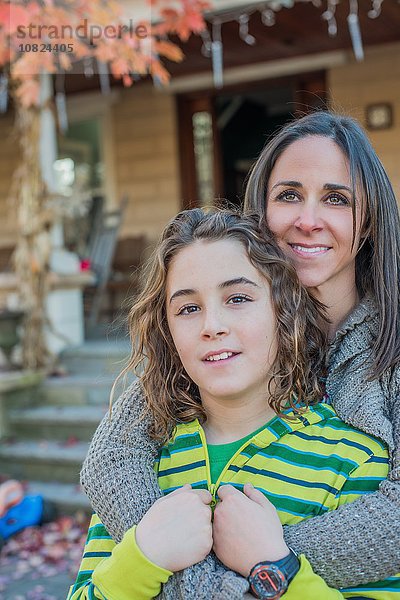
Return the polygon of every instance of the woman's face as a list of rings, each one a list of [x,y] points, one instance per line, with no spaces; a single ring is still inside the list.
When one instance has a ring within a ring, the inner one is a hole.
[[[277,236],[281,247],[295,267],[302,284],[311,289],[313,294],[329,307],[354,294],[354,302],[357,296],[355,281],[355,258],[360,239],[360,203],[356,197],[356,229],[353,243],[352,187],[348,160],[336,143],[329,138],[321,136],[310,136],[294,142],[281,154],[274,167],[269,178],[267,195],[267,218],[270,228]]]

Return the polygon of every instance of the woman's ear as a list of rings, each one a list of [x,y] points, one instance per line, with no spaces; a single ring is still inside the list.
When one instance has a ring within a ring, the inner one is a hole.
[[[371,225],[369,219],[368,221],[362,224],[362,226],[360,234],[360,240],[363,244],[370,236],[371,232]]]

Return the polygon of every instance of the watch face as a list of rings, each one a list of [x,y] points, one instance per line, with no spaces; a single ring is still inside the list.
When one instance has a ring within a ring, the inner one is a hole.
[[[287,588],[286,578],[280,569],[275,565],[261,565],[251,573],[250,584],[251,588],[258,598],[266,600],[275,600],[280,598]]]

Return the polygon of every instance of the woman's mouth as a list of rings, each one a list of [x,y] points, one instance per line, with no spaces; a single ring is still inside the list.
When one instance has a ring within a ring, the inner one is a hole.
[[[331,248],[331,247],[323,245],[313,245],[308,246],[300,244],[289,243],[288,245],[290,246],[296,255],[304,257],[310,257],[322,255],[327,253]]]

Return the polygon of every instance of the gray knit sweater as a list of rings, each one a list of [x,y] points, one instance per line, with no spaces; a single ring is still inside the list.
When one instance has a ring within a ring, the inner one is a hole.
[[[333,512],[285,528],[285,540],[295,550],[306,554],[316,572],[321,575],[330,586],[337,588],[382,579],[400,571],[400,365],[379,380],[367,381],[371,341],[376,337],[378,324],[377,312],[372,300],[366,299],[356,308],[336,334],[328,355],[327,391],[339,416],[345,421],[362,430],[379,437],[388,444],[392,459],[391,471],[387,480],[381,484],[379,492],[370,494]],[[148,421],[136,422],[144,404],[139,382],[128,388],[115,404],[111,422],[107,415],[97,429],[82,469],[81,482],[94,508],[115,540],[119,541],[127,529],[140,520],[157,498],[161,496],[153,466],[158,449],[147,435]],[[212,553],[204,561],[173,575],[165,585],[159,597],[166,600],[189,599],[235,600],[241,598],[248,587],[247,581],[235,573],[227,570]]]

